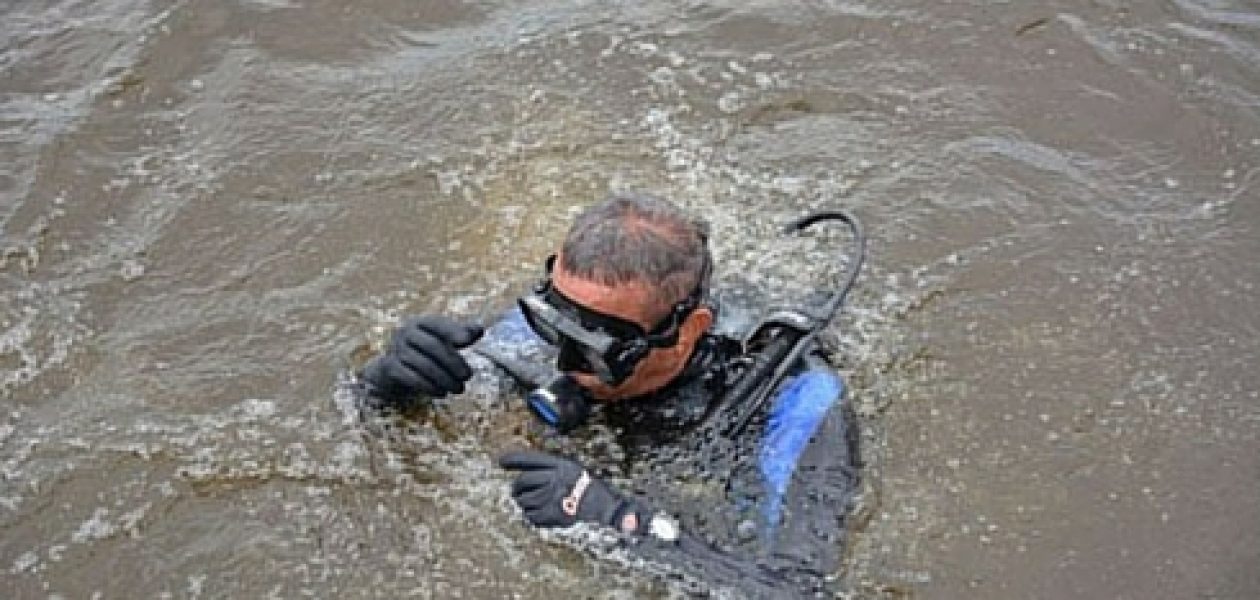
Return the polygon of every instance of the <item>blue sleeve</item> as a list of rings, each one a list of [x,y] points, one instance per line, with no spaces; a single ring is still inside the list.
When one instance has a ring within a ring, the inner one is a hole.
[[[858,491],[859,471],[857,432],[845,395],[845,385],[839,375],[822,360],[811,357],[801,372],[783,384],[773,399],[765,432],[759,443],[758,464],[764,490],[759,508],[762,521],[761,542],[776,568],[817,577],[831,573],[839,562],[847,537],[848,513]]]
[[[809,369],[784,382],[773,399],[768,422],[759,452],[758,463],[766,489],[766,496],[762,509],[766,525],[772,530],[781,522],[784,500],[801,456],[832,408],[843,400],[845,386],[839,375],[829,368],[813,364]]]

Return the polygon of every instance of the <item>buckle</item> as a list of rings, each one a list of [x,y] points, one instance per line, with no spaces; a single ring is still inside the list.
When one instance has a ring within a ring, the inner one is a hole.
[[[561,506],[564,513],[569,516],[574,517],[577,515],[580,504],[586,490],[589,486],[591,482],[591,478],[587,472],[583,471],[574,486],[569,495],[562,499]]]

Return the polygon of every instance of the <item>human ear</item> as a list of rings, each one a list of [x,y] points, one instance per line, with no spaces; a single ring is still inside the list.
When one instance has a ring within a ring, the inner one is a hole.
[[[706,306],[701,306],[692,311],[684,321],[681,327],[680,336],[680,346],[690,349],[695,343],[712,325],[714,316],[712,310]]]

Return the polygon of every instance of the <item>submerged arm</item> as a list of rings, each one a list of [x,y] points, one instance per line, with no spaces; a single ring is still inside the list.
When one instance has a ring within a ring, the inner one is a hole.
[[[728,586],[744,591],[759,590],[768,597],[788,597],[792,594],[778,575],[762,566],[728,554],[681,528],[676,520],[637,498],[622,494],[600,478],[591,475],[574,461],[538,452],[524,451],[505,454],[499,461],[504,468],[520,472],[512,486],[512,496],[530,523],[542,528],[567,527],[584,522],[611,528],[628,538],[637,554],[710,584]]]

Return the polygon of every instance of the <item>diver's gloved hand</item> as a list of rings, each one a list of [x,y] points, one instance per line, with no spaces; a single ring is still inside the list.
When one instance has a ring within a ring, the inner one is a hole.
[[[382,400],[393,403],[406,403],[419,394],[433,398],[439,398],[451,393],[463,393],[465,383],[472,375],[471,369],[458,350],[476,342],[484,332],[478,325],[463,325],[443,316],[422,316],[409,318],[395,331],[385,352],[368,363],[362,373],[372,395]]]
[[[652,510],[635,499],[624,497],[605,482],[590,475],[577,462],[534,451],[507,452],[499,458],[500,467],[521,472],[512,485],[511,491],[513,498],[533,525],[540,527],[566,527],[582,521],[613,527],[624,533],[644,534],[652,517]]]

